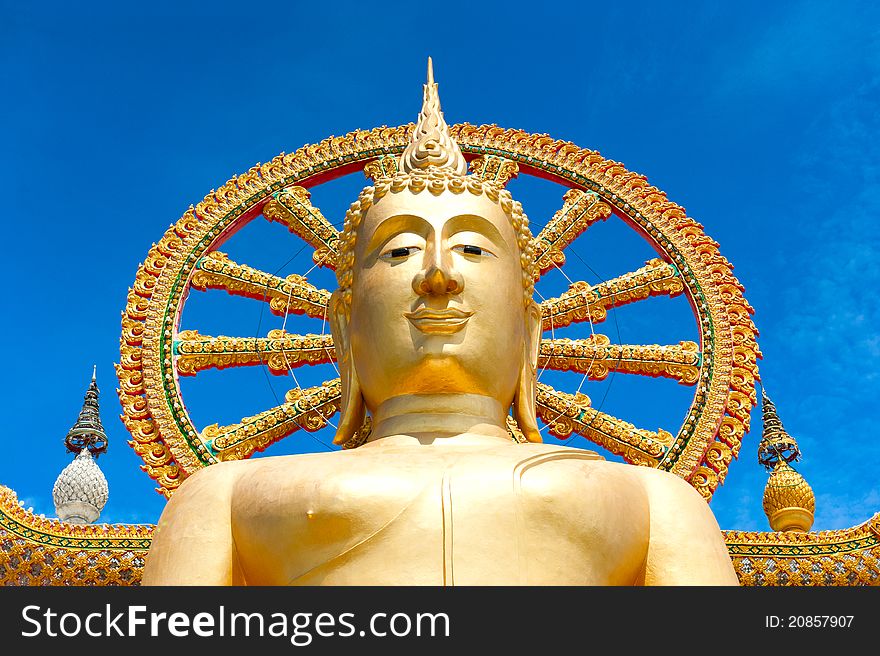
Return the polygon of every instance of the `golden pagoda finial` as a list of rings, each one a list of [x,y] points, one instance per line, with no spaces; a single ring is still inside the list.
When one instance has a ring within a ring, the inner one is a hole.
[[[432,59],[428,57],[427,82],[424,86],[423,97],[423,105],[410,143],[401,155],[398,170],[408,173],[433,167],[443,168],[464,176],[467,172],[467,164],[459,147],[452,139],[440,107],[438,85],[434,80]]]
[[[785,431],[774,404],[762,388],[762,402],[763,432],[758,451],[758,461],[766,467],[770,474],[764,493],[762,505],[771,527],[775,531],[787,531],[808,532],[814,522],[815,496],[811,488],[803,476],[793,469],[789,463],[800,459],[800,451],[796,440]]]

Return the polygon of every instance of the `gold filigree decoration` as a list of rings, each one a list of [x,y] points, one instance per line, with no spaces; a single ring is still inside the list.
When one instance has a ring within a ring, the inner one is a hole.
[[[598,221],[607,219],[611,214],[611,207],[600,200],[598,194],[577,189],[571,189],[563,196],[564,204],[554,215],[544,228],[533,240],[537,264],[541,274],[555,267],[560,267],[566,262],[563,250],[591,225]]]
[[[472,173],[483,180],[491,182],[501,187],[505,186],[513,178],[518,177],[519,169],[517,163],[495,155],[487,155],[474,158],[468,165]]]
[[[362,445],[370,438],[372,430],[372,417],[366,416],[362,426],[348,441],[342,444],[342,449],[352,449]]]
[[[229,293],[259,300],[267,300],[271,311],[276,315],[301,314],[316,318],[326,318],[326,310],[331,292],[317,288],[309,283],[305,277],[297,274],[292,274],[284,278],[278,277],[232,261],[225,253],[213,251],[198,261],[191,282],[192,287],[199,290],[222,289]]]
[[[287,226],[291,232],[300,237],[314,248],[313,261],[317,264],[335,270],[337,262],[339,233],[310,201],[310,192],[301,186],[291,186],[284,190],[273,194],[273,199],[264,205],[263,214],[268,220],[278,222]]]
[[[272,374],[285,375],[292,369],[306,364],[315,365],[335,361],[335,351],[331,335],[292,335],[283,330],[270,330],[266,338],[250,338],[219,336],[215,337],[200,335],[195,329],[179,332],[175,345],[177,370],[180,375],[194,375],[198,372],[210,368],[222,369],[233,366],[267,365]]]
[[[508,415],[506,419],[506,423],[508,431],[512,440],[518,443],[528,443],[528,440],[513,417],[514,416]]]
[[[393,156],[384,156],[367,163],[364,168],[364,175],[374,182],[384,177],[393,177],[398,171],[398,158]]]
[[[661,429],[656,432],[640,429],[629,423],[601,412],[592,408],[589,397],[580,393],[572,395],[556,390],[545,384],[537,383],[537,414],[549,427],[550,432],[561,439],[567,439],[573,431],[585,437],[634,464],[655,467],[673,441],[672,435]]]
[[[644,267],[594,286],[584,282],[575,282],[561,296],[545,300],[541,303],[542,315],[542,326],[545,331],[567,326],[573,323],[587,321],[598,324],[606,319],[608,309],[639,301],[652,296],[662,295],[675,296],[684,291],[684,284],[676,268],[660,259],[656,258],[648,261]]]
[[[880,512],[862,524],[847,529],[811,532],[747,532],[731,530],[723,531],[733,564],[743,586],[880,586]]]
[[[143,460],[145,469],[159,484],[157,490],[167,498],[188,474],[181,468],[159,430],[157,416],[150,411],[147,405],[144,366],[146,347],[155,337],[155,328],[148,330],[146,324],[148,318],[154,316],[157,308],[156,301],[162,298],[168,288],[158,284],[158,279],[169,263],[185,249],[185,238],[199,225],[191,206],[176,224],[169,229],[158,243],[152,246],[138,272],[134,283],[128,294],[128,300],[123,314],[120,347],[121,361],[115,367],[120,386],[117,390],[123,410],[121,418],[132,438],[128,443]],[[149,364],[156,362],[154,358],[146,357]],[[163,415],[160,408],[158,416]]]
[[[104,585],[137,585],[140,581],[145,557],[150,545],[154,526],[148,525],[99,524],[78,525],[38,516],[23,507],[12,490],[0,485],[0,585],[36,586],[41,585],[99,586]]]
[[[327,420],[340,409],[341,395],[339,378],[305,390],[295,389],[286,394],[285,403],[250,417],[243,418],[240,423],[221,427],[214,423],[202,431],[203,438],[207,440],[220,460],[243,459],[302,428],[310,432],[316,431],[327,425]]]
[[[538,367],[564,371],[570,370],[586,374],[591,380],[604,380],[611,371],[677,379],[681,384],[695,385],[699,377],[700,354],[698,344],[690,341],[683,341],[676,345],[612,345],[608,336],[595,334],[583,339],[543,339],[540,345]]]

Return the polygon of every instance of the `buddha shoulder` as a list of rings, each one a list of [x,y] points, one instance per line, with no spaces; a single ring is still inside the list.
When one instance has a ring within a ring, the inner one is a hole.
[[[236,480],[243,474],[251,463],[247,461],[231,461],[219,463],[199,470],[188,476],[171,497],[160,518],[160,527],[163,520],[167,520],[173,516],[187,512],[192,508],[196,510],[200,507],[204,507],[206,499],[210,501],[211,507],[218,508],[224,505],[228,506]]]
[[[147,557],[142,581],[143,585],[229,585],[237,582],[231,543],[225,538],[231,531],[230,509],[235,481],[248,463],[236,461],[214,465],[200,470],[189,476],[172,496],[162,513],[154,533],[151,547]]]

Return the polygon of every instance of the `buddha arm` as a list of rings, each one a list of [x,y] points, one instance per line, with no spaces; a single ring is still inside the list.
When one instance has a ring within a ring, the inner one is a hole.
[[[190,476],[173,495],[161,515],[145,565],[142,581],[143,585],[235,585],[243,583],[234,548],[231,523],[231,494],[239,462],[229,462],[208,467]]]
[[[738,580],[717,522],[706,502],[692,486],[677,476],[653,469],[641,469],[643,485],[647,493],[650,507],[650,537],[645,566],[645,585],[739,585]]]

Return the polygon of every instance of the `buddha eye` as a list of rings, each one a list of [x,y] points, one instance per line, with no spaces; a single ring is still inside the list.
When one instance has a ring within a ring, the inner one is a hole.
[[[416,253],[421,250],[419,247],[411,246],[406,247],[399,247],[393,248],[381,254],[380,257],[387,260],[396,259],[400,259],[408,257]]]
[[[454,246],[453,250],[460,252],[466,255],[477,256],[494,256],[494,253],[485,248],[479,246],[468,244]]]

